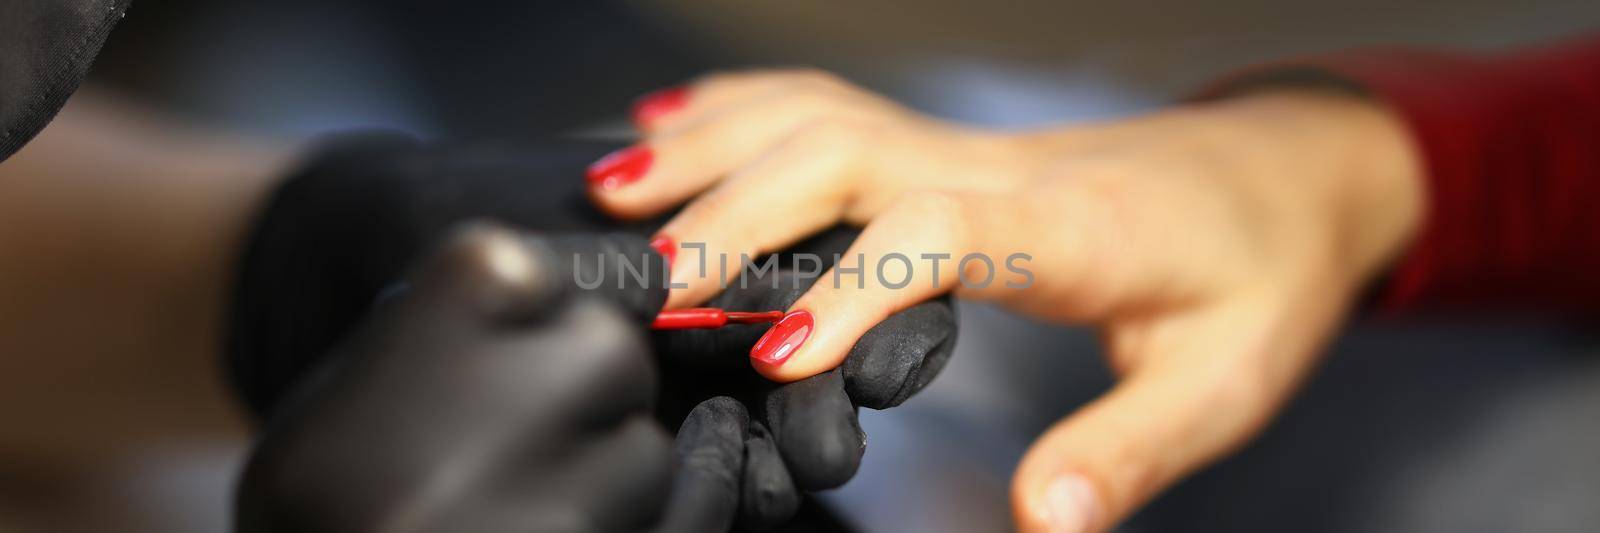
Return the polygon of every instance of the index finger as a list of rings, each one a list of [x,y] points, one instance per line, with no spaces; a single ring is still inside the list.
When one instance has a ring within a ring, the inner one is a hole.
[[[692,533],[721,532],[730,530],[735,519],[739,501],[743,467],[745,438],[749,422],[748,413],[742,404],[726,396],[716,397],[701,403],[693,410],[678,431],[674,454],[678,465],[670,496],[662,519],[654,531],[658,533]]]
[[[763,69],[709,74],[682,85],[660,89],[642,96],[634,102],[631,117],[636,127],[647,135],[669,134],[725,109],[790,88],[809,86],[822,87],[835,86],[841,84],[831,75],[815,69],[792,68],[788,69]]]

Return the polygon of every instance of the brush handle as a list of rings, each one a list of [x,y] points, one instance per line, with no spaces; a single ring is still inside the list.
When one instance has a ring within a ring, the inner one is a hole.
[[[775,322],[783,317],[782,311],[750,312],[728,312],[718,308],[691,308],[663,311],[658,314],[651,325],[651,329],[662,330],[699,329],[715,329],[730,324],[750,324]]]

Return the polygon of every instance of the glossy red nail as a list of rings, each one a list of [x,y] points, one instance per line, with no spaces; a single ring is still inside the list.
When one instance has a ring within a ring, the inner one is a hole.
[[[645,95],[636,100],[632,109],[632,118],[635,124],[641,127],[648,127],[661,117],[674,112],[686,106],[689,98],[689,93],[686,87],[679,86],[658,90]]]
[[[607,189],[613,189],[624,186],[641,178],[649,169],[653,161],[653,153],[648,147],[633,146],[619,150],[607,155],[589,166],[587,170],[587,180],[591,186]]]
[[[650,247],[664,257],[669,268],[674,262],[677,249],[675,241],[669,237],[662,235],[654,238],[649,244]]]
[[[756,361],[770,365],[781,365],[793,354],[810,335],[814,327],[813,316],[806,310],[797,310],[789,313],[770,328],[766,334],[752,347],[751,356]]]

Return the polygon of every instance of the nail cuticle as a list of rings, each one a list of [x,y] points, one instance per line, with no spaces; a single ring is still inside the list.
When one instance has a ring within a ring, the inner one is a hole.
[[[635,124],[641,127],[648,127],[663,116],[670,114],[686,106],[688,101],[688,89],[680,86],[663,89],[652,92],[641,97],[634,103],[631,116]]]
[[[814,331],[814,319],[811,313],[805,310],[797,310],[787,314],[769,329],[751,349],[751,358],[767,365],[782,365],[793,355]]]
[[[653,153],[648,147],[632,146],[608,154],[588,167],[586,177],[590,186],[608,190],[619,188],[634,182],[641,178],[649,169],[653,161]]]
[[[676,242],[670,237],[663,235],[658,235],[650,241],[649,246],[664,258],[669,269],[674,262],[677,249]]]

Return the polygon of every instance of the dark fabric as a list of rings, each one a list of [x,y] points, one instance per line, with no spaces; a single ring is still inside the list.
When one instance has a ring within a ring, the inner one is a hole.
[[[1480,55],[1399,49],[1358,51],[1290,61],[1250,70],[1215,87],[1212,95],[1266,83],[1337,80],[1387,104],[1406,124],[1425,166],[1429,202],[1422,229],[1379,296],[1385,309],[1491,307],[1600,312],[1600,211],[1591,206],[1600,196],[1600,34],[1558,44],[1504,55]]]
[[[82,81],[113,27],[124,16],[130,0],[0,0],[0,161],[7,159],[38,133],[56,114]]]

